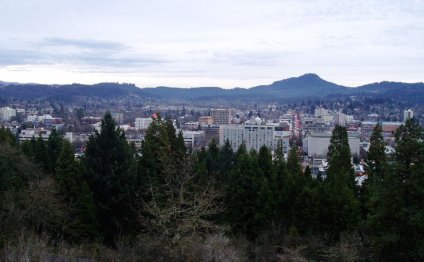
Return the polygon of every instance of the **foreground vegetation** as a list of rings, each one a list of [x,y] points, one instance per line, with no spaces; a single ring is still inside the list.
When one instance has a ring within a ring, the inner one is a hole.
[[[334,130],[328,155],[329,166],[327,179],[312,179],[307,168],[304,173],[299,163],[298,151],[293,147],[286,161],[280,144],[273,158],[267,147],[248,153],[243,145],[234,153],[228,142],[220,149],[214,141],[206,148],[194,154],[187,153],[181,133],[177,135],[171,122],[157,117],[149,128],[139,151],[127,143],[124,133],[116,126],[108,112],[102,121],[101,132],[93,134],[86,146],[85,157],[75,161],[71,145],[53,131],[46,143],[39,138],[19,144],[8,130],[0,129],[0,256],[3,261],[63,259],[80,259],[86,261],[329,261],[420,261],[424,258],[424,130],[413,121],[409,121],[396,132],[396,154],[385,156],[381,127],[377,126],[372,137],[367,161],[369,178],[361,189],[355,185],[346,128],[338,127]]]

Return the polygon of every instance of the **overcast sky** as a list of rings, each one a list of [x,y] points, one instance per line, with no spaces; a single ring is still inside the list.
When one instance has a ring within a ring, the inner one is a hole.
[[[324,79],[341,84],[352,86],[385,80],[416,82],[424,81],[424,0],[188,0],[0,0],[0,81],[59,83],[131,82],[141,87],[162,85],[185,87],[200,86],[249,87],[311,72],[319,74]]]

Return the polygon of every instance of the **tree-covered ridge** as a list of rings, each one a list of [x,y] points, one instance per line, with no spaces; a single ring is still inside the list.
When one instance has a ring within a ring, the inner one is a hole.
[[[355,185],[346,128],[337,126],[334,130],[328,153],[329,167],[326,178],[313,179],[308,168],[304,170],[300,164],[298,148],[292,147],[286,160],[280,143],[273,155],[266,147],[248,153],[243,145],[234,154],[228,140],[220,149],[215,140],[197,153],[187,152],[181,133],[177,134],[172,122],[157,116],[149,128],[140,150],[134,150],[128,143],[124,132],[117,128],[110,114],[106,113],[99,131],[90,138],[83,158],[75,160],[71,145],[53,131],[47,141],[37,138],[18,144],[8,129],[0,128],[0,250],[11,257],[23,240],[42,239],[51,254],[56,253],[60,246],[74,247],[84,245],[78,256],[99,260],[116,260],[141,261],[257,260],[280,261],[300,259],[309,260],[338,260],[419,261],[424,258],[424,158],[424,130],[411,119],[396,131],[396,154],[385,156],[381,126],[377,125],[371,138],[370,150],[366,161],[369,178],[361,188]]]
[[[271,101],[289,99],[323,98],[338,95],[344,96],[359,95],[388,99],[395,97],[400,101],[406,101],[421,104],[424,98],[424,83],[413,83],[391,82],[386,81],[359,86],[352,88],[327,81],[314,74],[309,73],[301,76],[280,80],[267,85],[263,85],[247,88],[239,88],[227,89],[216,87],[200,87],[190,88],[172,87],[138,88],[134,84],[102,83],[91,85],[76,84],[68,85],[53,85],[4,83],[0,88],[0,97],[21,100],[48,99],[65,102],[76,101],[81,98],[90,99],[96,98],[109,100],[125,98],[144,99],[153,99],[162,101],[177,102],[209,101],[213,98],[228,101],[236,100],[241,101],[251,101],[253,97],[258,101]]]

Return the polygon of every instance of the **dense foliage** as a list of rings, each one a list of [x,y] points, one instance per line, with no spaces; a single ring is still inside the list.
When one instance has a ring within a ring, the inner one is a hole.
[[[123,132],[117,127],[108,112],[103,119],[100,132],[95,132],[87,144],[84,158],[76,160],[71,145],[54,131],[47,141],[37,138],[18,144],[8,129],[0,128],[0,248],[10,256],[20,244],[17,235],[37,237],[44,240],[51,253],[64,244],[73,247],[83,244],[83,252],[78,254],[100,260],[109,260],[105,254],[129,260],[192,260],[297,260],[347,260],[414,261],[424,260],[424,129],[410,119],[396,133],[396,154],[385,155],[381,126],[377,126],[371,138],[371,145],[366,163],[369,179],[361,188],[355,185],[346,128],[337,126],[334,130],[328,154],[329,166],[326,178],[313,179],[308,166],[304,171],[300,163],[299,152],[295,145],[290,151],[286,161],[280,143],[273,155],[266,147],[248,153],[243,145],[234,152],[228,140],[221,148],[214,141],[197,153],[188,153],[181,133],[177,134],[171,121],[156,117],[148,129],[141,149],[136,151],[130,147]]]

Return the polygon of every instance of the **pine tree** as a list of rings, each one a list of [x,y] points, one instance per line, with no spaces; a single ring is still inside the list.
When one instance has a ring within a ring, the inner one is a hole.
[[[386,170],[382,181],[382,185],[375,190],[371,203],[371,209],[367,220],[368,230],[370,231],[373,248],[377,260],[386,261],[422,261],[424,257],[424,208],[422,204],[424,200],[424,129],[412,120],[408,120],[405,124],[398,129],[395,134],[396,151],[391,162],[391,168]]]
[[[388,165],[385,152],[385,142],[382,135],[382,128],[380,124],[377,124],[372,133],[370,140],[370,146],[366,161],[367,165],[368,179],[362,185],[359,191],[359,195],[360,207],[362,215],[363,220],[365,221],[370,211],[375,203],[376,197],[378,193],[382,190],[381,186],[383,185],[384,175],[388,171],[387,169]]]
[[[275,173],[275,183],[272,187],[270,184],[270,187],[273,191],[273,197],[275,202],[274,215],[274,220],[277,224],[284,225],[288,225],[288,217],[291,217],[288,213],[288,204],[291,202],[288,198],[288,184],[289,178],[288,178],[286,162],[284,156],[283,146],[282,141],[279,141],[276,148],[275,153],[273,164],[273,168]]]
[[[62,138],[54,128],[51,132],[47,141],[47,150],[49,161],[49,172],[53,174],[55,174],[55,169],[57,160],[60,153],[63,139]]]
[[[298,153],[298,149],[297,146],[294,145],[290,150],[288,157],[287,166],[287,170],[290,175],[294,176],[298,176],[302,174],[303,174]]]
[[[104,235],[106,242],[112,243],[119,234],[124,233],[135,234],[134,228],[136,216],[134,209],[133,202],[135,198],[135,177],[131,171],[133,164],[133,158],[130,147],[123,132],[117,127],[110,113],[108,111],[102,120],[100,133],[96,131],[94,135],[89,138],[83,160],[85,177],[92,192],[97,209],[97,218],[101,231]]]
[[[196,178],[198,183],[205,183],[209,180],[208,171],[206,160],[207,154],[205,147],[202,147],[200,151],[199,151],[195,154],[196,156],[195,163],[196,163],[195,167],[196,173]]]
[[[272,157],[271,153],[268,148],[264,145],[260,148],[258,155],[258,163],[263,173],[269,182],[273,184],[274,182],[274,175],[272,161]]]
[[[46,143],[40,135],[37,139],[36,139],[34,144],[31,144],[34,146],[32,151],[34,155],[34,161],[41,166],[43,170],[49,173],[51,173],[51,165]]]
[[[369,151],[367,156],[367,160],[369,181],[380,180],[384,177],[384,169],[387,163],[385,149],[386,144],[383,138],[382,133],[382,128],[380,124],[377,124],[372,133],[370,140],[370,146]]]
[[[350,158],[350,150],[348,142],[348,137],[346,128],[340,126],[336,126],[331,137],[329,149],[327,157],[329,161],[329,167],[327,171],[327,177],[324,183],[323,191],[320,195],[320,204],[322,208],[320,210],[320,225],[323,230],[328,232],[337,239],[341,232],[355,228],[358,221],[358,202],[356,198],[356,188],[354,184],[354,176]]]
[[[338,174],[343,174],[334,178],[343,178],[347,180],[344,182],[350,181],[353,186],[353,174],[351,162],[351,156],[346,127],[336,126],[333,131],[328,150],[327,159],[329,163],[329,167],[328,172],[330,176]]]
[[[224,183],[228,177],[228,175],[234,163],[234,160],[235,156],[229,140],[227,139],[224,144],[220,150],[219,155],[219,175],[218,180],[220,183]]]
[[[11,129],[3,128],[5,127],[0,127],[0,143],[3,143],[11,145],[12,147],[16,147],[17,145],[17,140],[16,138],[10,130]]]
[[[164,187],[168,176],[177,176],[181,175],[185,167],[188,155],[181,132],[177,137],[176,131],[170,120],[162,120],[159,116],[153,120],[146,133],[141,149],[141,156],[138,162],[138,179],[141,181],[140,184],[144,191],[147,192],[146,198],[152,197],[150,191],[154,188],[156,192],[156,197],[159,203],[166,201],[165,189]],[[163,194],[159,193],[163,190]]]
[[[229,176],[229,181],[226,188],[225,205],[225,214],[226,220],[230,225],[233,233],[246,235],[250,239],[255,239],[267,224],[271,218],[271,210],[270,201],[271,193],[266,182],[266,179],[259,166],[257,158],[254,153],[248,154],[243,143],[238,150],[235,164]]]
[[[209,143],[209,145],[206,156],[206,160],[208,172],[208,175],[210,179],[215,179],[216,181],[218,174],[220,165],[219,162],[219,149],[215,139],[211,139],[213,140]]]
[[[305,168],[304,173],[305,177],[311,177],[312,173],[311,174],[311,170],[308,164]]]
[[[25,155],[30,158],[34,158],[34,152],[36,140],[35,137],[32,137],[31,140],[24,141],[20,143],[20,148]]]
[[[140,150],[141,156],[139,159],[137,167],[137,175],[138,183],[136,183],[142,187],[148,187],[150,183],[157,184],[160,177],[161,170],[163,170],[161,159],[167,156],[170,152],[170,148],[167,134],[165,131],[163,122],[159,114],[158,117],[153,119],[153,122],[149,126],[146,132],[145,137]]]
[[[61,151],[58,157],[56,168],[56,174],[55,178],[59,186],[59,192],[62,197],[70,208],[70,224],[64,229],[64,235],[67,240],[79,242],[81,241],[94,240],[98,235],[96,217],[96,211],[94,202],[91,191],[83,177],[79,163],[75,161],[72,147],[68,141],[64,140],[61,147]]]

